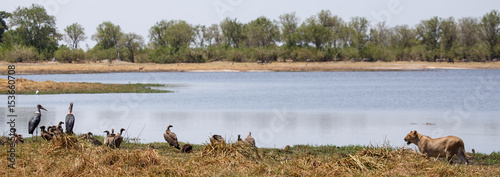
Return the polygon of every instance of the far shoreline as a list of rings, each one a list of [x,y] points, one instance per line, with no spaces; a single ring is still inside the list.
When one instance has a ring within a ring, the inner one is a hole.
[[[233,62],[186,63],[161,64],[151,63],[132,63],[119,61],[115,61],[111,63],[63,63],[53,62],[31,63],[8,63],[4,62],[0,63],[0,70],[3,75],[7,74],[8,65],[15,65],[15,75],[45,74],[74,74],[97,73],[141,72],[340,72],[351,71],[355,72],[366,71],[419,71],[443,69],[500,69],[500,62],[458,62],[454,63],[436,62],[410,62],[406,61],[388,62],[352,62],[348,61],[334,62],[274,62],[269,64],[265,64]]]

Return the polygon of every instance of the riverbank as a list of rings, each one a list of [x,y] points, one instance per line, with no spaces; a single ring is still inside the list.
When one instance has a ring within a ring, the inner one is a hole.
[[[73,82],[68,82],[40,81],[35,81],[29,80],[22,78],[16,78],[14,86],[15,86],[15,94],[61,94],[84,93],[167,93],[171,91],[152,89],[150,87],[159,87],[164,85],[158,84],[109,84],[95,83]],[[11,89],[7,79],[2,78],[0,81],[0,94],[8,94]]]
[[[16,63],[15,74],[65,74],[88,73],[136,72],[263,72],[268,71],[285,72],[308,71],[390,71],[413,70],[444,69],[500,69],[500,62],[481,63],[479,62],[457,62],[455,63],[437,62],[346,62],[289,62],[285,63],[281,62],[274,62],[269,64],[221,62],[199,63],[185,63],[165,64],[143,63],[114,62],[112,63],[86,63],[80,64],[54,63]],[[0,72],[6,75],[7,71],[7,65],[13,65],[8,63],[1,63]]]
[[[238,143],[193,145],[193,153],[182,153],[165,143],[154,143],[144,144],[132,142],[126,140],[120,149],[112,149],[102,146],[95,146],[82,139],[65,135],[64,138],[53,140],[49,142],[41,139],[37,142],[31,141],[31,138],[26,138],[24,144],[18,144],[15,148],[16,152],[15,165],[16,169],[12,169],[7,166],[12,162],[7,161],[9,145],[0,146],[0,176],[7,176],[169,176],[496,176],[500,175],[500,153],[484,154],[476,154],[474,158],[470,159],[471,165],[456,164],[451,165],[441,159],[427,158],[411,149],[384,146],[380,147],[347,146],[343,147],[298,145],[282,148],[252,148]],[[98,135],[98,139],[102,141],[102,137]]]

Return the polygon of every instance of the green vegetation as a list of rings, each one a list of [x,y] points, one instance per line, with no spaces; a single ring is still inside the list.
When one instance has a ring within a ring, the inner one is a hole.
[[[193,145],[193,152],[188,154],[182,153],[165,143],[151,143],[143,144],[126,138],[120,149],[112,149],[102,146],[95,146],[84,140],[73,136],[64,136],[48,142],[40,138],[36,141],[32,141],[32,138],[26,138],[25,143],[16,145],[16,169],[9,169],[7,158],[9,145],[0,145],[0,176],[52,176],[56,175],[71,176],[77,175],[86,176],[217,176],[496,176],[500,175],[499,163],[493,160],[498,160],[498,153],[487,154],[476,154],[475,158],[471,159],[471,165],[450,165],[442,159],[428,158],[412,150],[400,148],[364,146],[320,146],[298,145],[282,149],[274,148],[252,148],[242,144],[222,143],[198,145]],[[104,137],[96,136],[101,142]]]
[[[82,93],[167,93],[172,91],[151,89],[150,87],[160,87],[164,85],[158,84],[112,84],[90,83],[66,82],[62,82],[46,81],[42,82],[38,81],[33,81],[22,78],[18,78],[20,79],[16,79],[16,83],[15,88],[16,94],[34,94],[38,90],[40,94],[59,94]],[[7,94],[10,89],[8,85],[6,79],[0,79],[0,94]]]
[[[125,61],[144,63],[152,62],[157,63],[200,63],[214,61],[249,62],[262,61],[381,61],[446,61],[450,60],[463,61],[497,61],[500,56],[500,13],[495,9],[480,17],[448,18],[434,17],[423,20],[414,27],[403,25],[391,27],[382,22],[373,24],[364,17],[354,17],[348,20],[334,15],[327,9],[302,21],[294,12],[281,15],[279,19],[273,20],[262,16],[245,24],[235,19],[227,18],[219,23],[208,26],[191,24],[182,20],[160,20],[149,29],[149,44],[145,44],[144,38],[132,32],[128,33],[123,32],[119,25],[106,21],[97,26],[97,32],[90,37],[98,43],[85,52],[78,48],[78,44],[87,38],[82,26],[77,23],[70,25],[64,29],[65,34],[59,34],[55,29],[55,17],[48,14],[42,6],[35,4],[29,7],[20,7],[11,13],[0,11],[0,60],[11,62],[35,62],[51,60],[54,56],[59,62],[93,62],[118,59]],[[57,43],[63,38],[70,47]],[[10,22],[10,30],[6,24],[6,20]]]

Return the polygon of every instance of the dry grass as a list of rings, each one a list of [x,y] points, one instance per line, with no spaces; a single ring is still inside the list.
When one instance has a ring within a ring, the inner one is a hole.
[[[226,62],[194,63],[164,64],[142,63],[128,63],[124,62],[112,63],[95,63],[73,64],[51,63],[16,63],[16,74],[47,74],[70,73],[97,73],[120,72],[166,72],[173,71],[177,72],[202,71],[225,72],[236,71],[376,71],[418,69],[500,69],[500,62],[490,63],[480,63],[472,62],[466,63],[458,62],[454,64],[447,63],[425,62],[346,62],[310,62],[309,63],[301,62],[291,63],[275,62],[270,64],[260,65],[256,63],[236,63]],[[7,67],[8,63],[1,63],[0,70],[1,73],[7,73]],[[143,70],[138,69],[143,67]]]
[[[28,138],[27,143],[20,145],[16,148],[17,154],[16,169],[8,169],[7,154],[7,146],[0,146],[0,176],[496,176],[500,175],[500,164],[487,164],[480,165],[473,160],[471,165],[451,165],[442,160],[427,158],[412,150],[400,148],[347,146],[347,147],[299,145],[284,149],[252,148],[242,144],[223,143],[194,146],[194,153],[185,154],[165,143],[137,144],[126,141],[122,149],[113,149],[103,146],[96,147],[80,139],[70,136],[64,136],[52,142],[41,141],[33,142]]]
[[[75,93],[163,93],[169,91],[150,89],[149,86],[162,86],[157,84],[112,84],[90,83],[64,82],[44,81],[44,82],[28,80],[23,78],[17,78],[15,84],[16,94],[35,94],[36,90],[39,90],[40,94],[52,94]],[[0,81],[0,94],[8,94],[9,89],[7,79],[2,78]]]

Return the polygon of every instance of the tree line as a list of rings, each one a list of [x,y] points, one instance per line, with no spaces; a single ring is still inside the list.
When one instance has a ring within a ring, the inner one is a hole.
[[[354,17],[348,20],[332,14],[329,10],[324,10],[304,20],[300,19],[294,12],[281,15],[276,21],[265,17],[260,17],[245,24],[235,19],[227,18],[218,24],[206,25],[194,25],[182,20],[162,20],[154,24],[149,30],[149,43],[146,43],[144,37],[132,32],[127,33],[121,30],[120,26],[108,21],[103,22],[96,27],[97,33],[87,36],[82,25],[75,23],[67,26],[61,34],[56,29],[56,18],[48,14],[43,6],[34,4],[29,7],[19,7],[12,13],[0,11],[0,60],[11,62],[36,62],[56,59],[61,62],[83,62],[119,59],[123,61],[165,63],[223,61],[243,62],[266,61],[331,61],[352,60],[375,61],[433,61],[446,59],[459,60],[466,59],[470,61],[491,61],[500,57],[500,13],[495,9],[481,17],[447,18],[433,17],[422,21],[413,27],[406,25],[389,26],[383,22],[370,26],[370,22],[364,17]],[[89,38],[98,43],[84,52],[79,44]],[[67,45],[58,44],[63,40]]]

